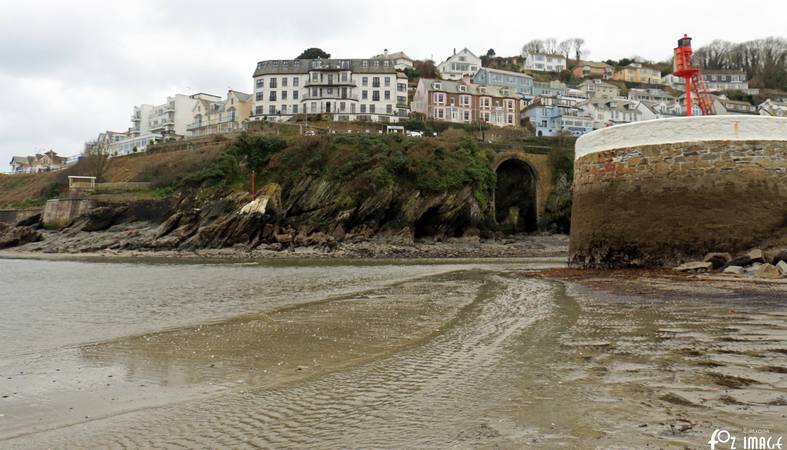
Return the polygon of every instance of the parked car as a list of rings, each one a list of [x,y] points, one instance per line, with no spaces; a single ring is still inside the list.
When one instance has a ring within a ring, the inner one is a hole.
[[[308,130],[303,134],[306,136],[315,136],[316,134],[317,133],[313,130]]]
[[[412,137],[423,137],[423,132],[419,131],[409,131],[409,129],[406,133],[407,136]]]

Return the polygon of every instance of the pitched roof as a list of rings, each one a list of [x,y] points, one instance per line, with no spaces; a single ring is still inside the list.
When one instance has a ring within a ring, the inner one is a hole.
[[[396,68],[391,64],[387,67],[377,59],[296,59],[294,60],[268,60],[259,62],[253,76],[258,76],[270,74],[305,74],[313,70],[350,70],[356,73],[389,73],[393,74],[397,73]]]
[[[428,90],[433,91],[440,91],[450,93],[458,93],[476,95],[485,95],[493,97],[518,98],[517,94],[508,88],[499,86],[492,85],[466,84],[460,81],[430,79],[422,78],[418,83],[426,83]],[[440,89],[434,88],[435,83],[440,83]],[[463,85],[466,89],[464,92],[460,89]],[[481,92],[483,90],[486,92]]]
[[[496,73],[504,75],[517,76],[533,79],[533,77],[525,73],[519,72],[509,71],[498,69],[491,68],[487,67],[480,67],[479,71],[483,70],[487,71],[491,73]]]
[[[372,57],[371,59],[406,59],[412,61],[414,61],[402,51],[398,51],[400,52],[396,52],[385,54],[379,54]]]

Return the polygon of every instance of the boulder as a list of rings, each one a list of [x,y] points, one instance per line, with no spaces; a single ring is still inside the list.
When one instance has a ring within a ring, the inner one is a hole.
[[[743,275],[745,274],[745,270],[743,267],[739,266],[727,266],[723,271],[723,273],[738,275]]]
[[[776,266],[779,270],[781,272],[782,276],[787,276],[787,261],[782,260],[777,263]]]
[[[29,227],[15,227],[4,223],[0,223],[0,249],[8,248],[22,245],[31,242],[36,242],[42,240],[43,236],[37,231]]]
[[[780,249],[782,250],[775,251],[773,255],[770,260],[771,264],[777,265],[779,262],[783,261],[787,262],[787,250],[785,249]]]
[[[748,252],[747,251],[746,257],[747,256],[751,259],[752,263],[758,262],[760,263],[764,263],[765,261],[765,257],[763,251],[760,249],[753,249]]]
[[[673,269],[674,270],[680,272],[705,272],[710,271],[713,267],[712,262],[698,261],[691,262],[685,263]]]
[[[765,279],[776,279],[781,278],[782,274],[779,268],[771,264],[762,264],[755,273],[755,277]]]
[[[744,267],[751,265],[753,262],[749,256],[743,255],[744,256],[739,256],[734,258],[727,263],[725,267],[735,266]]]
[[[705,262],[711,262],[714,269],[718,269],[723,267],[731,261],[733,257],[728,253],[715,252],[706,254],[703,260]]]

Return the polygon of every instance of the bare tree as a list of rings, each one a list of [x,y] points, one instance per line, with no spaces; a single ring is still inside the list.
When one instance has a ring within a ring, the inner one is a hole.
[[[109,156],[110,158],[109,148],[111,143],[110,139],[99,139],[88,144],[85,149],[84,156],[85,154],[84,162],[88,175],[96,177],[96,181],[103,181],[104,176],[109,163]]]
[[[556,54],[558,53],[558,49],[557,40],[554,38],[548,38],[544,40],[544,51],[547,53],[552,54]]]
[[[527,53],[544,53],[544,41],[538,39],[534,39],[522,46],[522,57]]]
[[[567,61],[569,60],[571,51],[573,47],[573,39],[567,39],[558,43],[557,46],[558,52],[563,56],[564,56]]]
[[[585,43],[585,39],[581,38],[572,38],[572,44],[576,59],[576,64],[579,64],[583,58],[588,58],[584,54],[582,48]]]

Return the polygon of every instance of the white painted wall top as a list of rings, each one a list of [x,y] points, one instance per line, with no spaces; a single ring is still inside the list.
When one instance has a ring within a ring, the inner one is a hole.
[[[576,142],[575,160],[592,153],[630,147],[686,142],[711,141],[787,140],[787,118],[756,116],[724,115],[722,116],[705,116],[683,117],[636,122],[601,129],[582,136]]]

